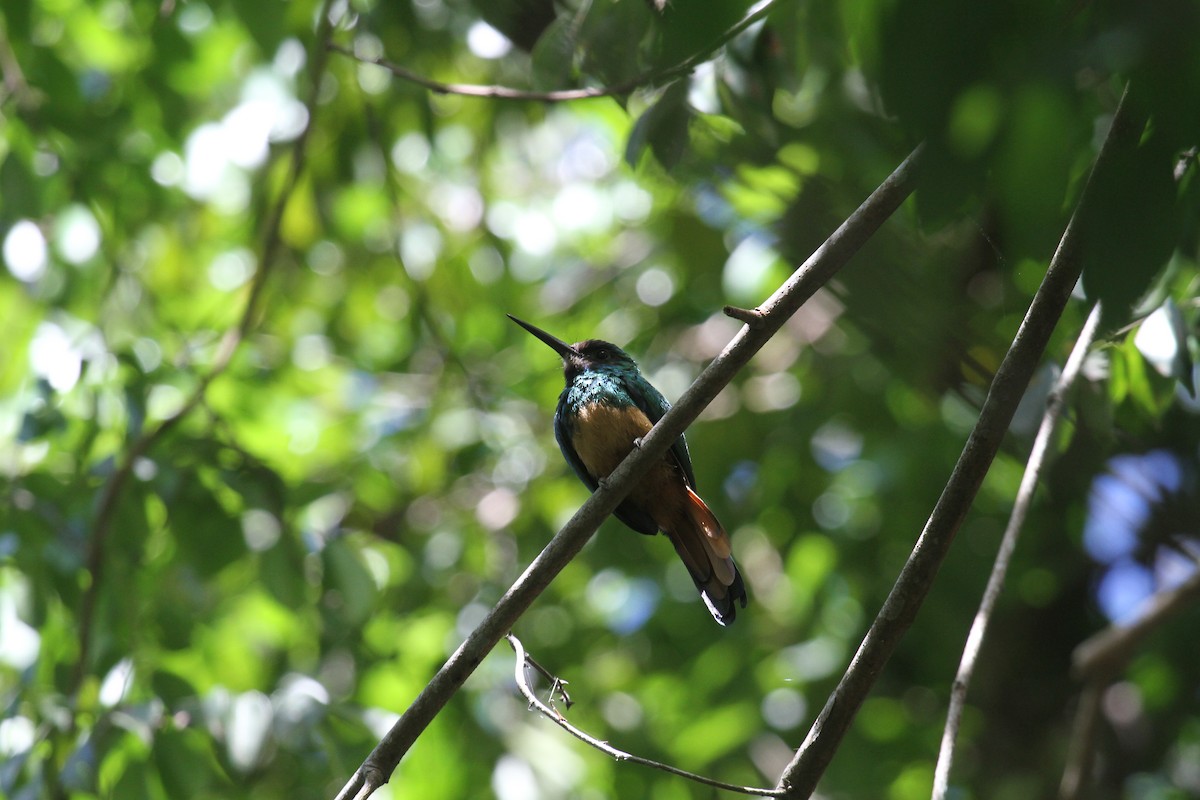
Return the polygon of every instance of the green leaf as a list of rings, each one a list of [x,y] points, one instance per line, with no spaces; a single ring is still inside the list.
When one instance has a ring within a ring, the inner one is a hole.
[[[636,166],[648,147],[652,153],[663,169],[670,170],[679,164],[687,148],[689,129],[694,113],[687,103],[687,81],[681,80],[672,84],[663,94],[636,122],[627,142],[625,160],[632,166]]]
[[[171,500],[169,507],[171,527],[182,556],[188,564],[195,565],[201,576],[211,577],[246,553],[246,547],[240,520],[229,513],[208,488],[197,472],[185,472],[182,477],[178,492]]]
[[[610,86],[623,84],[645,72],[648,68],[642,55],[644,41],[650,32],[655,30],[656,19],[643,0],[616,0],[616,2],[592,2],[579,28],[578,44],[583,56],[582,71],[597,78],[602,84]]]
[[[1110,330],[1128,322],[1134,303],[1145,293],[1170,256],[1177,236],[1176,190],[1172,173],[1175,158],[1152,137],[1132,150],[1113,153],[1107,164],[1093,176],[1088,195],[1088,212],[1080,222],[1084,290],[1089,300],[1102,302],[1103,325]]]
[[[328,543],[322,552],[325,569],[325,593],[323,609],[338,625],[338,629],[344,633],[346,628],[358,628],[369,618],[375,607],[376,589],[373,577],[366,568],[357,552],[343,539],[337,539]]]
[[[215,786],[228,784],[215,756],[212,739],[200,731],[192,729],[178,730],[167,729],[156,736],[153,751],[153,759],[168,797],[198,797]]]
[[[576,49],[577,24],[572,16],[562,16],[555,19],[537,41],[531,53],[532,85],[539,90],[554,90],[572,87],[578,84],[578,74],[574,64]]]

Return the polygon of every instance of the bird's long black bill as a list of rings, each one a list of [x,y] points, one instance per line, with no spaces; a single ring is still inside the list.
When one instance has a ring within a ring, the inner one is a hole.
[[[510,314],[506,314],[510,319],[534,336],[555,350],[561,357],[565,358],[569,355],[579,355],[577,351],[570,345],[547,332]]]

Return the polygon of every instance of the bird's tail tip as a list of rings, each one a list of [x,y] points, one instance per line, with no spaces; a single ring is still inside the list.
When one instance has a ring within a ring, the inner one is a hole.
[[[728,586],[720,585],[716,587],[711,584],[701,587],[701,597],[716,622],[725,627],[735,621],[738,606],[744,609],[747,605],[748,599],[742,576],[734,566],[734,582]]]

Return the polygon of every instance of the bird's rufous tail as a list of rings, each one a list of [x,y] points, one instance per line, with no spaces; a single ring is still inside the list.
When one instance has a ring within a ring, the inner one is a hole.
[[[686,487],[687,499],[683,516],[672,529],[665,531],[691,576],[714,619],[723,626],[735,620],[737,601],[744,608],[748,602],[743,580],[732,558],[729,538],[719,521],[699,496],[690,487]]]

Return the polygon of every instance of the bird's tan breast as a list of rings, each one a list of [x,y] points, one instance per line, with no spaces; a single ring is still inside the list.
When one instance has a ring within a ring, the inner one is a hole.
[[[601,403],[591,403],[580,408],[571,438],[571,443],[582,462],[592,476],[598,478],[604,477],[611,473],[633,448],[635,439],[645,436],[652,429],[652,423],[643,411],[634,406],[619,407]]]

